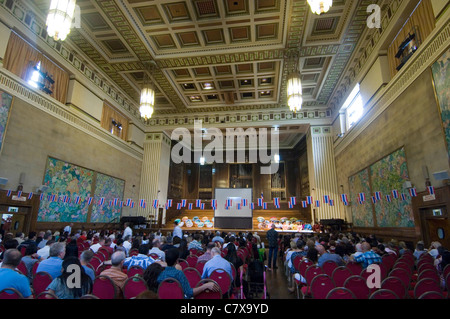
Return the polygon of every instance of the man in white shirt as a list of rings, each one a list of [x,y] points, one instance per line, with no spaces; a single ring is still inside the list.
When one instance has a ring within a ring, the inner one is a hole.
[[[68,234],[68,236],[70,236],[72,231],[73,223],[71,223],[64,228],[64,232],[67,232]]]
[[[51,239],[49,239],[46,243],[46,245],[42,248],[37,251],[37,255],[43,259],[47,259],[49,256],[50,247],[54,242],[55,244],[55,240]]]
[[[183,237],[182,230],[180,226],[177,224],[179,224],[178,221],[174,222],[175,228],[174,226],[173,237],[179,237],[181,240]]]
[[[161,250],[160,249],[161,243],[159,239],[154,239],[152,242],[152,248],[149,252],[149,254],[155,253],[154,254],[158,255],[160,260],[165,261],[165,252]]]
[[[131,239],[132,235],[132,230],[128,222],[127,221],[124,225],[125,227],[122,237],[122,238],[126,238],[126,236],[130,236]]]
[[[123,237],[124,239],[123,246],[126,250],[126,254],[128,257],[129,253],[130,248],[131,250],[132,245],[131,240],[132,240],[131,236],[127,236]]]
[[[99,248],[103,246],[105,243],[105,239],[106,238],[102,237],[99,240],[99,242],[90,246],[90,249],[95,253],[97,252]]]

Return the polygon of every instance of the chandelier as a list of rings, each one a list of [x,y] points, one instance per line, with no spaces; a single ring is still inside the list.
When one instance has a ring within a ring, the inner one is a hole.
[[[47,32],[49,36],[54,38],[55,42],[59,40],[64,41],[70,32],[71,27],[75,12],[76,0],[52,0],[50,6],[46,22],[47,28]]]
[[[140,107],[139,109],[141,117],[146,120],[150,119],[152,115],[154,110],[155,98],[155,91],[153,86],[147,73],[148,72],[144,72],[144,83],[143,87],[141,91],[140,103]],[[146,68],[151,74],[154,69],[156,63],[152,62],[144,63]]]
[[[323,13],[326,13],[331,8],[332,4],[332,0],[307,0],[307,1],[311,8],[311,11],[316,14],[319,15]]]
[[[303,100],[302,95],[302,90],[301,77],[300,73],[298,69],[298,61],[299,63],[298,51],[292,50],[288,52],[287,60],[290,68],[292,65],[292,70],[288,76],[287,81],[287,103],[291,111],[295,113],[301,109]]]

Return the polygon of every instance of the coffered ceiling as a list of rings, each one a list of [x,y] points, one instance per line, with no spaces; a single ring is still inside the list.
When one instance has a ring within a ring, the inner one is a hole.
[[[352,61],[352,54],[356,51],[365,28],[366,8],[376,0],[334,0],[332,9],[328,13],[321,15],[312,14],[306,0],[115,0],[77,0],[81,13],[81,28],[73,28],[64,44],[89,59],[86,63],[99,71],[106,81],[123,93],[132,107],[138,109],[140,91],[146,74],[157,88],[154,117],[189,116],[200,114],[211,116],[225,112],[289,111],[286,102],[286,78],[297,62],[303,79],[303,111],[323,112],[329,115],[338,87],[344,79]],[[44,18],[51,0],[36,0],[32,2],[22,1],[23,6],[27,6],[36,11],[38,17]],[[156,66],[151,69],[147,65],[151,62]]]

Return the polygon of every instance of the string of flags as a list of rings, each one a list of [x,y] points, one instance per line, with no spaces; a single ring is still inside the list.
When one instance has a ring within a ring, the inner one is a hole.
[[[95,204],[102,206],[108,205],[122,208],[123,206],[134,208],[136,203],[130,198],[123,200],[115,198],[106,202],[106,197],[101,197],[96,200]],[[388,194],[384,195],[386,202],[390,203],[394,200],[406,201],[409,195],[410,198],[417,196],[416,188],[408,188],[408,194],[402,193],[395,189]],[[41,192],[40,197],[41,201],[45,199],[50,202],[66,203],[68,204],[72,203],[72,199],[67,195],[45,194]],[[306,199],[299,202],[304,209],[313,204],[318,208],[321,207],[321,201],[317,199],[314,201],[312,196],[306,196]],[[90,196],[86,196],[83,200],[80,195],[74,195],[73,203],[77,205],[85,204],[90,205],[94,202],[94,198]],[[247,199],[241,199],[240,202],[235,203],[238,210],[248,206],[253,210],[255,208],[255,204]],[[186,207],[192,211],[194,203],[188,203],[188,199],[182,199],[175,205],[178,210]],[[377,204],[378,202],[382,201],[383,195],[380,191],[376,191],[370,198],[373,204]],[[263,192],[257,200],[257,206],[263,209],[267,209],[267,202],[264,202]],[[357,202],[363,205],[366,201],[366,194],[362,192],[356,194]],[[335,205],[334,200],[328,195],[324,195],[322,202],[331,206]],[[294,196],[288,198],[288,207],[291,209],[297,205],[297,198]],[[346,194],[340,194],[340,200],[345,206],[349,205],[349,196]],[[200,198],[195,201],[195,207],[203,210],[206,208],[205,204]],[[281,200],[278,196],[273,199],[273,205],[280,210],[281,207]],[[227,199],[225,203],[225,209],[230,209],[233,205],[233,199]],[[168,198],[164,206],[167,209],[173,206],[173,200]],[[139,199],[139,206],[142,208],[147,208],[147,204],[145,199]],[[434,186],[427,186],[427,190],[430,195],[435,195]],[[217,209],[217,199],[211,199],[211,209]],[[159,207],[159,199],[154,199],[151,206],[156,209]],[[9,189],[5,195],[10,198],[13,192]],[[32,199],[34,194],[31,191],[26,198]],[[22,197],[22,191],[17,191],[17,196]]]

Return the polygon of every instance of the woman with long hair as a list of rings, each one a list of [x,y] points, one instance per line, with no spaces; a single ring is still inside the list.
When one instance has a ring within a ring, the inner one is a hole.
[[[78,299],[82,296],[86,294],[90,294],[92,290],[93,284],[91,279],[85,272],[78,258],[74,257],[69,257],[63,261],[62,266],[62,274],[53,280],[47,288],[51,292],[55,294],[59,299]],[[69,283],[74,283],[73,287],[68,286]],[[80,278],[76,278],[77,274],[79,274]]]
[[[181,259],[185,259],[189,256],[190,252],[188,248],[188,243],[186,239],[187,238],[182,238],[180,242],[180,244],[178,248],[179,252],[179,258]]]
[[[164,268],[160,263],[156,262],[155,262],[148,266],[144,272],[143,277],[147,284],[148,289],[153,292],[157,293],[158,287],[159,286],[157,280],[158,277],[164,269]]]

